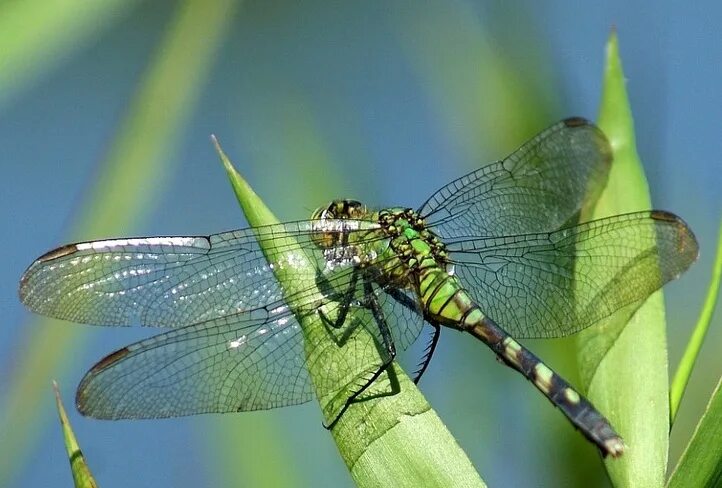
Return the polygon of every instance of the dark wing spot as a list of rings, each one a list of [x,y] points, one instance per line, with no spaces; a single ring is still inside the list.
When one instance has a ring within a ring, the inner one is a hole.
[[[567,127],[578,127],[587,125],[591,124],[584,118],[580,117],[569,117],[571,118],[564,119],[563,122]]]
[[[677,223],[681,223],[681,219],[674,214],[663,210],[652,210],[650,214],[651,218],[657,220]]]
[[[88,374],[96,374],[112,366],[116,363],[122,359],[131,352],[129,348],[125,347],[110,354],[102,359],[92,367]]]
[[[52,250],[46,253],[39,257],[36,261],[40,263],[49,261],[69,255],[77,252],[77,246],[74,244],[68,244]]]
[[[651,210],[650,217],[655,220],[668,223],[677,227],[677,239],[676,246],[677,252],[688,257],[690,263],[696,260],[699,254],[699,247],[695,237],[688,225],[679,217],[673,213],[661,210]]]

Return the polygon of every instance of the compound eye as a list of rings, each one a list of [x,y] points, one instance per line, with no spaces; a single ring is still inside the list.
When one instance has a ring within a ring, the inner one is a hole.
[[[353,200],[348,202],[348,215],[351,216],[358,214],[363,206],[359,201],[358,201]]]
[[[366,213],[366,209],[365,205],[360,202],[356,200],[347,200],[345,203],[345,218],[359,218],[363,217]]]
[[[326,206],[323,206],[314,211],[312,215],[312,219],[347,219],[362,218],[366,213],[366,208],[361,202],[354,200],[334,200]]]

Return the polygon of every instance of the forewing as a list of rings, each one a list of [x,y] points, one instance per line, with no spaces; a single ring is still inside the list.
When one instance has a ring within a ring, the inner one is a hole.
[[[223,317],[173,330],[126,347],[104,358],[86,374],[78,389],[76,403],[82,414],[104,419],[173,417],[206,413],[218,413],[265,409],[301,403],[310,400],[313,392],[306,368],[302,334],[297,318],[280,302],[271,317],[264,312]]]
[[[283,298],[283,290],[274,276],[275,271],[298,268],[307,257],[323,275],[329,268],[337,270],[354,264],[354,252],[364,252],[363,247],[347,245],[350,240],[361,240],[378,226],[374,223],[358,220],[313,220],[287,223],[228,232],[205,237],[159,237],[105,240],[68,245],[47,253],[32,264],[21,278],[20,297],[30,310],[46,315],[77,322],[105,325],[136,325],[178,327],[246,311],[271,304]],[[281,257],[273,263],[268,262],[258,244],[259,239],[282,243],[275,247]],[[305,273],[296,278],[307,281],[300,285],[308,288],[310,298],[315,287],[314,273]],[[338,242],[335,246],[322,250],[314,240],[320,233],[330,242]]]
[[[418,212],[441,238],[472,236],[489,237],[553,231],[572,220],[578,213],[586,201],[594,201],[606,182],[612,156],[611,148],[604,134],[591,123],[581,118],[571,118],[558,123],[540,133],[505,159],[483,167],[450,183],[432,195]]]
[[[692,232],[682,220],[672,214],[659,211],[650,211],[617,216],[586,223],[552,232],[483,239],[462,239],[450,242],[448,247],[458,275],[484,312],[513,335],[523,338],[559,337],[574,333],[612,314],[619,309],[644,299],[669,281],[679,276],[697,257],[698,247]]]

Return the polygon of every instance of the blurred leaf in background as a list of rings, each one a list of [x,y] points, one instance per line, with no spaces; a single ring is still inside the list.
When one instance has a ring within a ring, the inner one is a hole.
[[[161,190],[169,172],[177,137],[190,115],[233,12],[235,2],[231,0],[188,0],[179,4],[167,28],[166,34],[141,80],[137,91],[92,184],[68,235],[72,239],[114,235],[119,228],[137,224]],[[48,319],[37,319],[23,328],[25,337],[16,354],[18,362],[12,366],[14,373],[2,399],[3,405],[0,409],[0,428],[4,438],[0,446],[0,485],[7,485],[23,465],[33,459],[30,455],[42,429],[47,427],[49,404],[41,400],[48,377],[62,377],[73,363],[86,338],[83,328]],[[22,25],[31,24],[35,13],[44,9],[39,5],[25,12],[26,18],[16,20]],[[25,47],[33,52],[38,50],[35,37]],[[62,44],[61,39],[43,38],[43,42]],[[48,28],[62,37],[65,30]],[[46,21],[63,22],[63,15]],[[89,24],[97,21],[92,17],[84,17]],[[42,64],[44,56],[36,56],[35,61]],[[36,69],[26,65],[28,73]],[[15,51],[24,47],[13,45]]]
[[[89,2],[80,6],[75,0],[64,0],[49,2],[42,0],[25,0],[0,3],[0,86],[0,107],[32,86],[39,78],[49,75],[54,68],[86,45],[94,42],[111,25],[126,16],[131,15],[139,0],[108,0],[100,2]]]

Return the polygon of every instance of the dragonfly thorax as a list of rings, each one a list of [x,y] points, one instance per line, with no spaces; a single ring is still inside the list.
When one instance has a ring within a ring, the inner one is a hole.
[[[406,266],[409,271],[415,269],[424,261],[432,260],[443,268],[447,263],[447,255],[444,243],[431,231],[427,228],[425,220],[419,216],[417,212],[409,208],[391,208],[382,210],[378,214],[378,221],[384,231],[390,239],[390,248]]]

